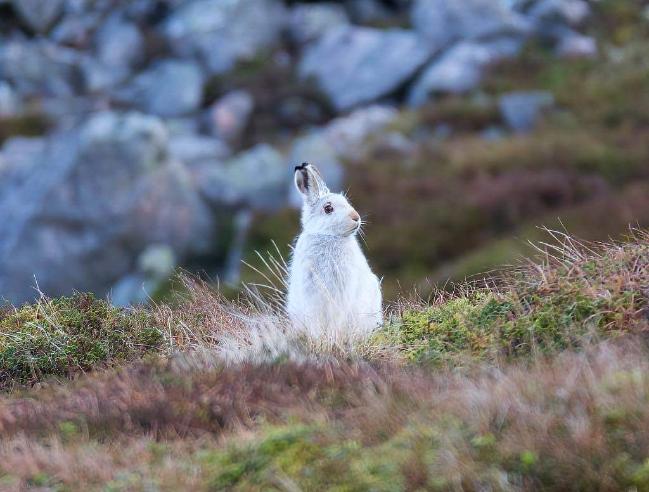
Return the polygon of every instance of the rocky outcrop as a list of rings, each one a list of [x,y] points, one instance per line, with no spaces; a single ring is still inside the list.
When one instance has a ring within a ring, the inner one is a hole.
[[[338,110],[346,110],[378,99],[390,94],[407,82],[428,59],[431,51],[424,46],[414,32],[399,29],[383,30],[360,27],[342,27],[329,32],[314,45],[307,48],[299,66],[300,75],[304,78],[312,78],[326,94]]]
[[[330,30],[342,26],[348,25],[349,21],[344,6],[340,4],[328,3],[317,3],[313,4],[300,4],[295,6],[291,9],[288,24],[288,30],[291,40],[296,43],[302,44],[314,41],[320,38]]]
[[[511,130],[517,133],[525,133],[534,129],[540,117],[542,111],[553,106],[554,102],[554,98],[552,94],[544,91],[526,91],[522,92],[515,92],[504,94],[499,98],[499,106],[502,117],[505,122]]]
[[[418,106],[426,102],[432,94],[447,93],[456,94],[469,92],[477,88],[482,80],[484,71],[488,66],[500,60],[513,57],[518,53],[522,45],[518,38],[502,38],[497,40],[481,43],[469,41],[458,43],[430,64],[416,80],[409,92],[408,101],[411,106]]]
[[[3,17],[0,33],[0,119],[18,127],[36,116],[48,133],[39,138],[13,138],[3,143],[0,153],[0,205],[6,220],[0,224],[0,296],[16,303],[34,296],[34,276],[46,294],[68,293],[73,288],[105,293],[112,285],[124,303],[141,299],[142,291],[133,287],[151,279],[138,263],[144,251],[169,251],[178,262],[215,244],[214,218],[236,212],[246,224],[252,210],[275,210],[292,202],[291,167],[306,160],[316,163],[334,189],[344,187],[343,162],[361,156],[369,139],[386,152],[409,154],[414,142],[388,128],[398,115],[397,105],[434,103],[438,95],[479,92],[483,76],[491,64],[516,55],[529,37],[538,37],[561,57],[592,57],[598,55],[596,41],[584,34],[583,24],[592,9],[586,0],[349,0],[342,2],[286,2],[282,0],[109,0],[1,0]],[[545,94],[507,94],[498,101],[504,125],[483,131],[484,138],[498,138],[507,133],[531,131],[543,109],[551,105]],[[440,139],[454,130],[442,121],[433,132],[416,138]],[[234,260],[225,268],[234,277]],[[238,232],[245,236],[245,223]]]
[[[118,98],[124,100],[146,112],[162,116],[179,116],[191,113],[198,109],[202,101],[204,77],[201,69],[196,62],[177,60],[163,60],[158,62],[148,70],[138,75],[132,84],[119,94]]]
[[[65,0],[49,0],[45,1],[37,0],[12,0],[13,7],[23,22],[34,31],[40,33],[46,33],[62,13],[64,8]]]
[[[265,144],[260,144],[249,150],[243,152],[219,165],[207,164],[205,168],[201,171],[199,180],[202,193],[215,207],[246,208],[269,210],[278,209],[286,203],[286,182],[291,178],[291,170],[284,158],[279,152],[269,145]]]
[[[179,257],[206,249],[212,230],[212,220],[182,166],[167,157],[167,131],[157,118],[136,113],[120,114],[106,111],[93,116],[75,133],[57,134],[29,145],[28,155],[16,160],[10,154],[3,153],[0,190],[0,209],[12,211],[11,219],[0,223],[0,291],[5,298],[19,303],[35,296],[34,285],[51,295],[70,293],[74,289],[105,293],[114,282],[132,269],[134,260],[150,243],[167,244]]]

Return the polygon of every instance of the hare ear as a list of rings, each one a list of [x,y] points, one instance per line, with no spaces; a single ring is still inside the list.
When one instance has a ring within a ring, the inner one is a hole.
[[[295,167],[295,185],[299,192],[303,195],[304,199],[310,202],[315,202],[321,197],[329,194],[329,190],[319,172],[315,166],[305,162],[300,165]]]
[[[304,163],[301,165],[295,167],[295,171],[294,178],[296,187],[299,192],[306,197],[309,193],[309,176],[306,167],[309,164]]]

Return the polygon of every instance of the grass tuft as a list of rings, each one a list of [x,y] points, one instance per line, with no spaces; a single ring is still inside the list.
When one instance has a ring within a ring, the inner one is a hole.
[[[154,325],[152,314],[143,309],[124,310],[110,305],[107,301],[95,298],[92,294],[76,294],[70,297],[51,299],[43,296],[37,302],[14,309],[5,308],[0,313],[0,388],[6,388],[16,384],[30,384],[51,376],[70,377],[99,366],[105,366],[139,358],[144,354],[159,349],[164,341],[163,333]]]
[[[502,358],[528,356],[540,353],[549,353],[582,346],[591,340],[614,337],[627,333],[639,333],[649,329],[649,245],[646,235],[640,234],[637,242],[618,245],[594,245],[580,244],[568,236],[550,231],[561,245],[546,244],[544,263],[506,274],[500,281],[500,285],[466,289],[455,295],[442,294],[429,306],[407,307],[376,336],[373,344],[392,345],[406,360],[436,365],[442,363],[459,364],[468,358],[496,362]]]

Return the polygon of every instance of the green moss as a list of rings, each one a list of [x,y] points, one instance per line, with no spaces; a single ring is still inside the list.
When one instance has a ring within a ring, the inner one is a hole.
[[[48,129],[50,125],[49,121],[44,116],[37,114],[26,114],[21,116],[11,117],[6,117],[0,118],[0,144],[10,137],[17,136],[38,136],[44,134]]]
[[[527,394],[504,395],[502,405],[485,396],[478,396],[498,408],[487,406],[483,413],[435,404],[423,412],[412,411],[403,417],[403,425],[388,426],[384,440],[369,440],[357,426],[354,417],[344,422],[308,425],[296,424],[265,428],[243,444],[238,442],[228,448],[203,452],[200,458],[211,490],[244,490],[249,491],[284,490],[288,483],[293,489],[353,491],[453,490],[460,484],[470,484],[472,489],[517,490],[556,489],[593,490],[605,480],[611,489],[646,488],[649,483],[649,467],[644,446],[632,447],[634,426],[645,422],[644,404],[635,412],[621,415],[616,425],[601,426],[595,405],[583,394],[575,401],[575,394],[583,393],[583,389],[569,390],[570,396],[558,396],[539,388]],[[565,418],[573,414],[576,403],[583,421],[589,424],[576,438],[572,432],[562,433]],[[642,378],[637,387],[625,395],[643,393],[647,378]],[[632,398],[619,401],[627,410],[641,402]],[[538,417],[529,414],[531,408],[545,413],[544,423],[538,424]],[[600,395],[589,385],[588,395],[595,391],[608,405],[613,394]],[[483,387],[464,390],[482,395]],[[475,395],[457,404],[462,405],[475,400]]]
[[[81,371],[86,371],[98,365],[135,358],[148,351],[156,349],[162,344],[163,336],[160,330],[154,326],[151,314],[143,310],[123,310],[112,306],[106,301],[98,299],[90,294],[77,294],[73,296],[53,299],[41,299],[38,303],[25,305],[15,310],[5,310],[0,317],[0,386],[8,386],[15,383],[32,383],[49,376],[69,376]]]
[[[407,358],[412,361],[429,364],[437,364],[448,361],[458,355],[471,355],[481,358],[497,348],[498,329],[496,324],[505,322],[512,308],[512,303],[481,292],[473,295],[462,296],[444,301],[425,309],[407,309],[398,320],[392,323],[382,332],[377,335],[376,343],[391,343],[399,347]]]
[[[352,439],[330,439],[337,430],[316,426],[295,425],[268,429],[262,439],[243,446],[232,447],[226,450],[205,453],[203,459],[211,473],[210,490],[244,490],[249,491],[282,490],[282,483],[293,483],[303,490],[378,491],[395,491],[404,490],[404,480],[399,472],[410,452],[407,446],[390,442],[368,449]]]

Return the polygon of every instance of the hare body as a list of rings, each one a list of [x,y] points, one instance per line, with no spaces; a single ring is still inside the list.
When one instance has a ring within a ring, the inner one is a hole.
[[[330,193],[314,166],[305,164],[296,168],[296,184],[304,199],[302,214],[302,230],[296,242],[290,264],[287,311],[294,326],[314,336],[329,335],[344,335],[365,336],[382,324],[382,300],[379,280],[372,271],[355,237],[361,225],[360,217],[343,195]]]

